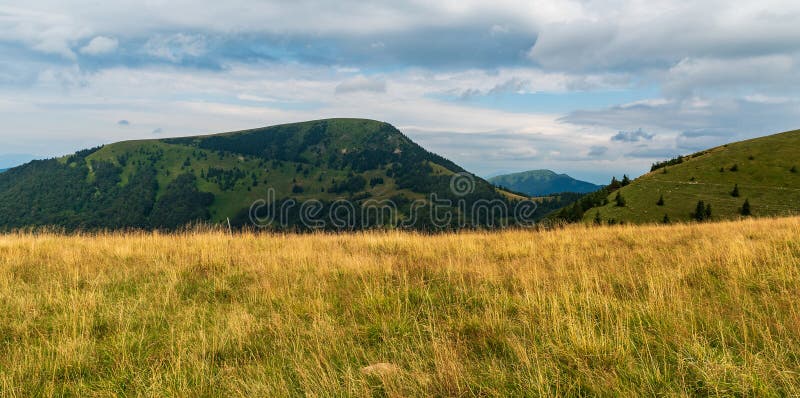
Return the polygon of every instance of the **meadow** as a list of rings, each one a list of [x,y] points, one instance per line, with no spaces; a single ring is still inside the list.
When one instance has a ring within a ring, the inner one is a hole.
[[[0,396],[436,396],[693,395],[800,396],[800,217],[661,226],[573,226],[547,231],[468,232],[434,235],[399,232],[370,232],[347,234],[226,234],[222,232],[61,234],[55,233],[15,233],[0,235]]]
[[[800,211],[800,173],[797,153],[800,149],[800,130],[787,132],[729,144],[707,150],[685,158],[683,163],[660,168],[638,178],[630,185],[622,188],[619,192],[627,203],[623,208],[615,202],[616,192],[608,196],[608,204],[586,211],[584,220],[592,221],[598,214],[603,221],[613,220],[637,223],[661,223],[666,214],[671,221],[690,221],[700,199],[713,207],[713,220],[729,220],[739,218],[745,200],[749,201],[753,215],[770,217],[798,215]],[[736,186],[738,190],[738,196],[731,195]],[[659,205],[660,197],[665,201]]]

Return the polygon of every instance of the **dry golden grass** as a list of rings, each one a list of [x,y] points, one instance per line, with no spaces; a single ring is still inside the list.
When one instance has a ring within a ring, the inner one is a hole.
[[[575,227],[546,232],[517,231],[427,236],[398,232],[339,235],[226,235],[221,233],[60,235],[56,234],[0,234],[0,390],[3,396],[59,395],[104,396],[332,396],[385,396],[720,395],[800,395],[800,217],[712,224],[667,226]]]

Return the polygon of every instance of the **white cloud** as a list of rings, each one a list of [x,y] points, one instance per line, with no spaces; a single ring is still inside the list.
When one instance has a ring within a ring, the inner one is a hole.
[[[115,51],[117,48],[119,43],[117,39],[103,36],[96,36],[85,46],[80,49],[81,54],[96,55],[109,53]]]
[[[689,97],[700,93],[712,91],[733,91],[746,87],[752,89],[767,89],[773,91],[791,91],[796,92],[800,85],[800,57],[786,54],[750,57],[737,59],[701,58],[685,58],[669,69],[661,79],[664,83],[663,89],[666,94],[672,96]]]
[[[337,85],[335,89],[335,94],[343,94],[357,92],[385,93],[387,89],[387,85],[385,80],[378,78],[360,75],[356,77],[343,82]]]
[[[51,11],[46,8],[39,10],[27,8],[0,5],[0,29],[3,33],[3,40],[22,43],[36,52],[59,55],[70,60],[75,60],[76,56],[71,47],[71,41],[82,38],[86,33],[86,28],[77,23],[74,18],[67,13],[60,13]]]
[[[241,95],[237,95],[237,98],[244,101],[257,102],[263,102],[270,103],[278,102],[278,100],[274,98],[255,95],[249,94],[239,94]]]

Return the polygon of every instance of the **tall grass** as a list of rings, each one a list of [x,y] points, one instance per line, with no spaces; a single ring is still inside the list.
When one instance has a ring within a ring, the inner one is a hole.
[[[800,395],[800,217],[697,225],[594,227],[577,226],[548,232],[476,232],[430,236],[397,232],[338,235],[235,235],[213,232],[166,235],[145,233],[77,235],[19,233],[0,236],[0,391],[2,396],[60,395],[227,396],[384,396],[721,395]]]

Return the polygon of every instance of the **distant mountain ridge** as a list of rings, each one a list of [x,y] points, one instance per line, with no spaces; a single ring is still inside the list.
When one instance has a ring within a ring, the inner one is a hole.
[[[532,196],[544,196],[563,192],[586,193],[593,192],[601,188],[602,186],[575,179],[566,174],[559,174],[549,170],[541,169],[502,175],[489,178],[488,181],[495,185]]]
[[[462,201],[468,205],[481,201],[518,201],[524,198],[497,189],[483,179],[468,176],[467,192],[454,192],[452,178],[467,173],[460,166],[419,146],[390,124],[367,119],[326,119],[203,136],[119,142],[56,159],[36,160],[0,173],[0,230],[33,226],[57,226],[69,229],[175,229],[191,223],[231,223],[235,226],[252,225],[251,206],[273,191],[278,205],[297,201],[279,227],[289,229],[311,228],[304,220],[300,204],[306,202],[320,205],[323,215],[340,199],[359,207],[369,201],[392,201],[398,208],[391,220],[382,219],[375,214],[355,211],[353,224],[359,227],[396,226],[399,221],[408,221],[410,229],[456,228],[457,217],[433,225],[428,208],[411,209],[413,202],[435,197],[455,203]],[[473,220],[478,226],[489,224],[483,216]]]

